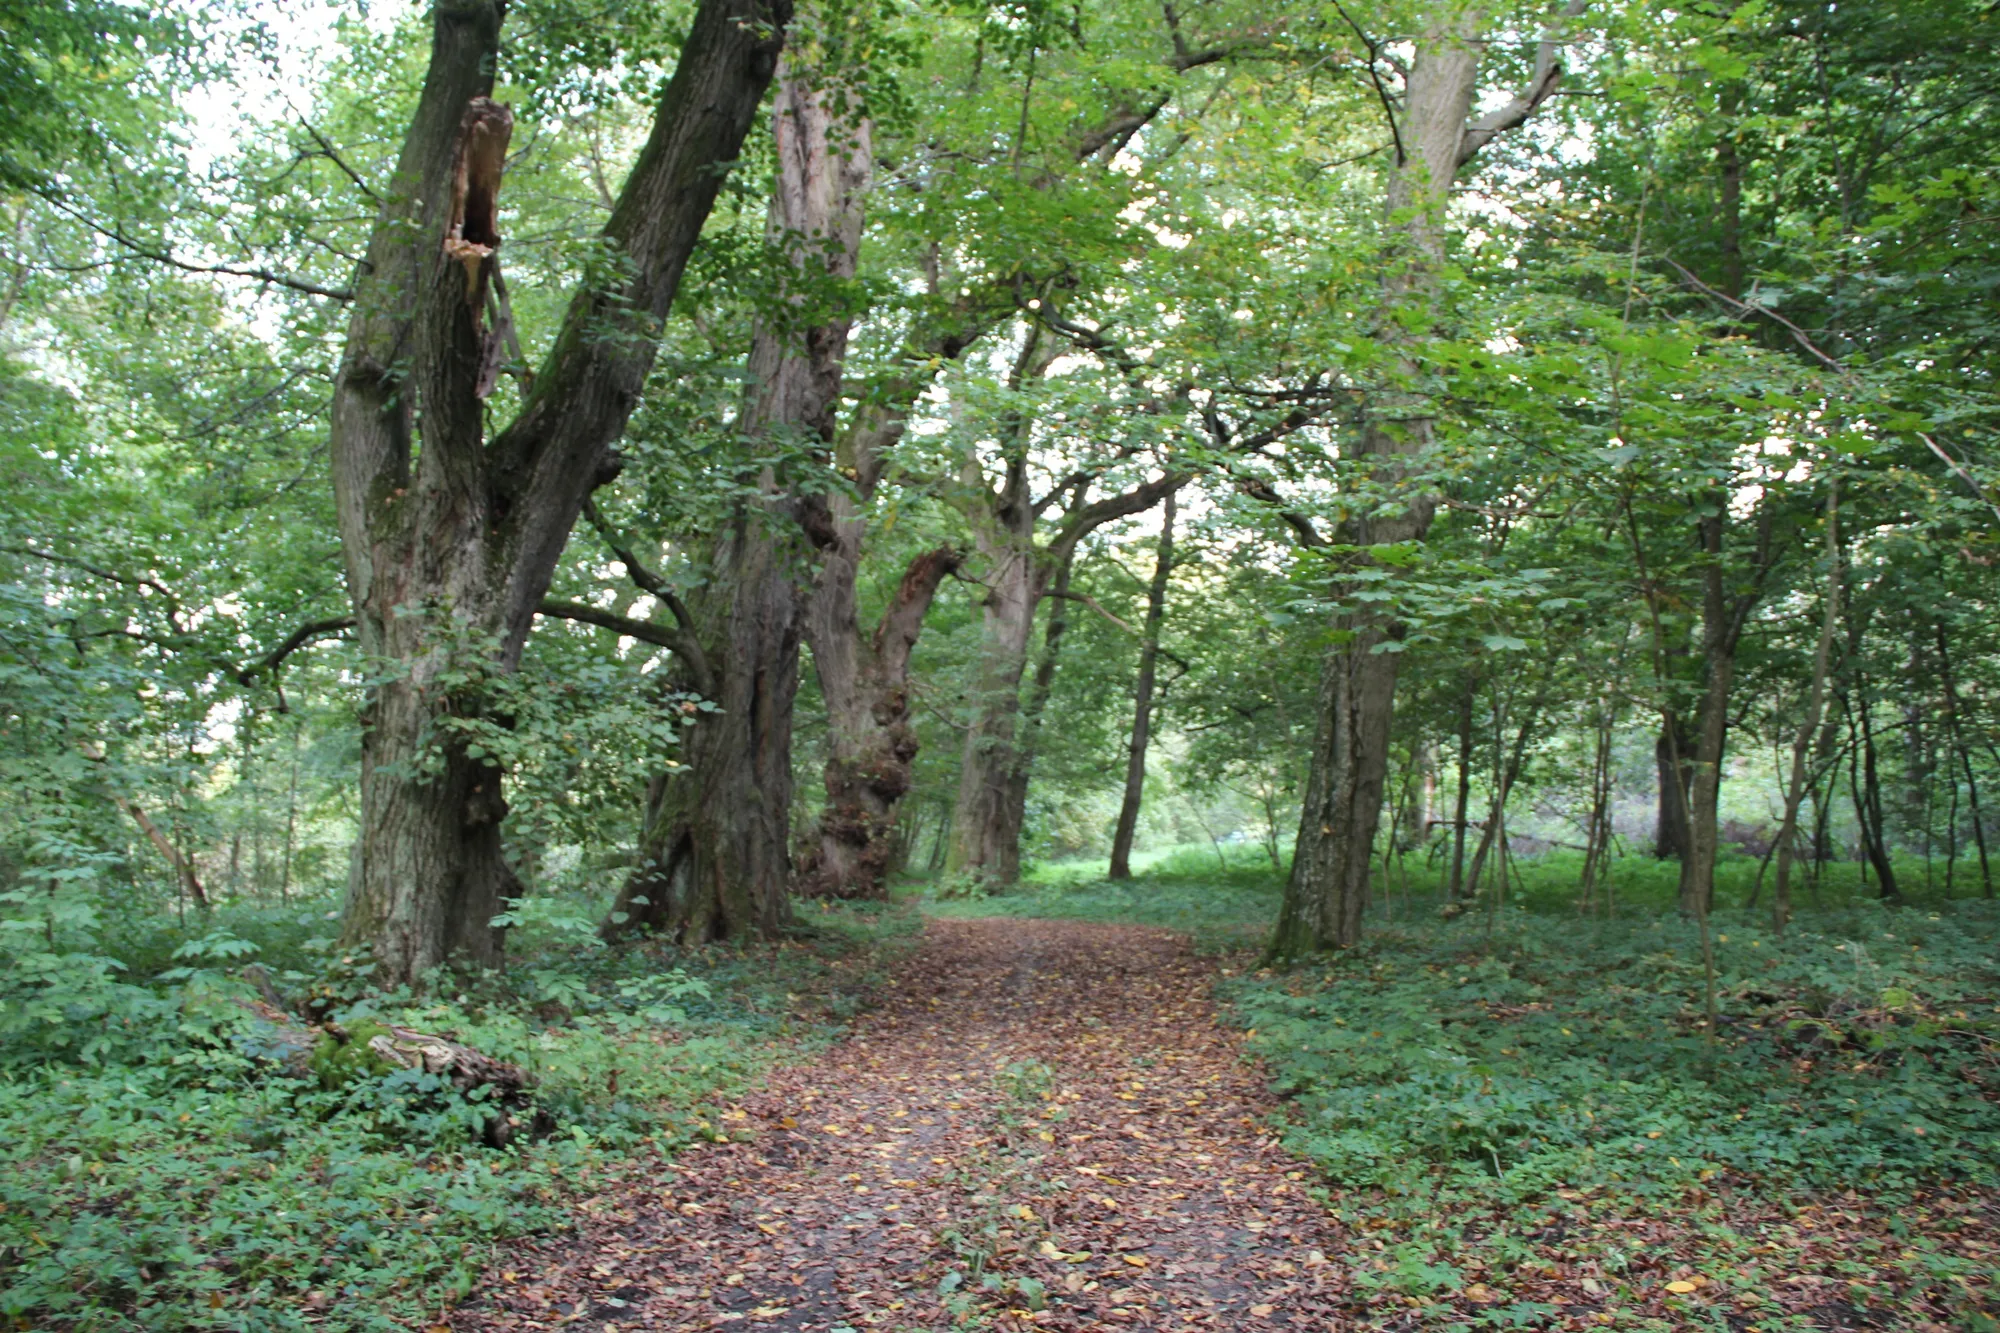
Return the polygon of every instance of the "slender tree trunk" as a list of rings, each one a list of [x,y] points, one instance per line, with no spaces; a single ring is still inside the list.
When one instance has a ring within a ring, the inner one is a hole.
[[[1699,705],[1691,784],[1688,792],[1687,851],[1681,862],[1680,908],[1705,923],[1713,903],[1715,869],[1719,850],[1718,810],[1737,651],[1742,631],[1760,596],[1764,577],[1770,566],[1770,544],[1773,520],[1768,503],[1758,511],[1754,584],[1750,589],[1731,597],[1725,585],[1723,561],[1726,508],[1721,496],[1712,496],[1709,513],[1698,522],[1702,549],[1704,691]]]
[[[1546,681],[1530,702],[1509,746],[1502,752],[1501,748],[1505,741],[1503,716],[1496,716],[1494,740],[1496,754],[1495,791],[1490,813],[1468,875],[1468,882],[1476,893],[1483,864],[1491,849],[1504,837],[1504,816],[1508,801],[1523,769],[1526,751],[1531,742],[1547,697],[1548,685]]]
[[[120,795],[113,794],[113,802],[130,817],[164,860],[174,875],[178,893],[204,913],[210,910],[211,905],[192,860],[177,847],[142,808]]]
[[[393,183],[370,240],[333,398],[330,447],[346,573],[363,653],[385,665],[363,708],[360,829],[343,932],[349,946],[371,950],[379,982],[410,982],[444,962],[497,963],[502,939],[491,923],[519,886],[501,851],[502,774],[475,742],[480,726],[506,724],[492,712],[488,683],[514,671],[537,609],[584,499],[613,472],[611,452],[653,364],[655,332],[773,73],[790,0],[703,0],[646,142],[605,228],[610,277],[580,290],[517,418],[489,440],[486,401],[507,348],[505,298],[496,276],[498,198],[512,115],[490,99],[504,9],[499,0],[454,0],[434,7],[430,63]]]
[[[1467,826],[1474,754],[1473,713],[1478,687],[1477,675],[1469,675],[1460,701],[1458,770],[1453,826],[1453,846],[1448,893],[1449,900],[1458,901],[1470,895],[1464,876]]]
[[[1799,811],[1808,786],[1808,751],[1815,733],[1819,730],[1831,660],[1832,645],[1839,618],[1843,571],[1838,529],[1838,480],[1830,483],[1826,507],[1826,541],[1829,569],[1823,595],[1822,624],[1816,646],[1806,712],[1794,737],[1782,820],[1776,843],[1777,864],[1774,892],[1773,925],[1782,934],[1792,916],[1791,877]]]
[[[1108,875],[1113,880],[1131,879],[1130,858],[1144,792],[1146,760],[1151,728],[1156,667],[1167,586],[1172,571],[1176,496],[1170,492],[1164,500],[1163,524],[1149,594],[1134,691],[1134,720],[1129,744],[1125,788],[1113,840]]]
[[[1934,627],[1945,694],[1948,732],[1965,776],[1975,843],[1979,856],[1983,895],[1990,900],[1994,895],[1977,780],[1971,764],[1969,748],[1965,745],[1961,730],[1960,708],[1951,661],[1948,637],[1942,620],[1937,620]],[[1956,824],[1954,815],[1954,841]]]
[[[1607,880],[1612,831],[1612,801],[1611,764],[1615,717],[1611,700],[1607,696],[1602,702],[1594,733],[1591,798],[1582,885],[1586,909],[1593,912],[1600,897],[1604,898],[1608,908],[1608,892],[1600,893]]]
[[[1685,860],[1690,849],[1689,806],[1692,773],[1691,758],[1696,748],[1696,738],[1689,733],[1677,710],[1666,707],[1655,748],[1658,789],[1654,854],[1659,859]]]
[[[1866,806],[1866,814],[1862,826],[1866,854],[1877,876],[1879,897],[1886,900],[1897,899],[1900,893],[1888,844],[1872,717],[1873,708],[1864,677],[1857,676],[1858,709],[1862,746],[1863,785],[1862,796]]]

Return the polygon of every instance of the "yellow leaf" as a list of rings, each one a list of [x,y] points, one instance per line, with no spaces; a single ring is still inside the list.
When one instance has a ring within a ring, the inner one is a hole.
[[[1148,1264],[1148,1258],[1138,1255],[1127,1254],[1121,1256],[1126,1263],[1135,1267],[1146,1267]]]
[[[1250,1306],[1249,1311],[1253,1316],[1261,1318],[1270,1316],[1274,1311],[1274,1306],[1270,1304],[1259,1304]]]
[[[1697,1284],[1691,1281],[1679,1280],[1666,1284],[1666,1290],[1678,1294],[1688,1294],[1697,1291]]]

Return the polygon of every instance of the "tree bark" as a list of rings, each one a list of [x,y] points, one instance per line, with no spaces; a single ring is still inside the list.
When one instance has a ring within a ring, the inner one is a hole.
[[[1465,878],[1465,849],[1474,746],[1472,723],[1479,678],[1475,675],[1468,675],[1460,707],[1458,768],[1453,823],[1452,858],[1448,888],[1448,900],[1455,901],[1467,896]]]
[[[805,626],[829,719],[829,753],[825,768],[826,804],[798,872],[799,891],[818,897],[879,899],[887,897],[886,877],[899,850],[898,809],[909,787],[919,739],[911,724],[907,666],[924,618],[941,582],[962,562],[962,554],[948,545],[923,553],[911,562],[870,638],[863,640],[855,620],[853,564],[860,555],[858,530],[830,550]],[[833,571],[834,561],[847,562],[847,570]]]
[[[1393,651],[1394,627],[1383,614],[1368,605],[1341,617],[1322,665],[1316,732],[1292,866],[1271,951],[1276,958],[1358,943],[1369,892],[1369,868],[1382,805],[1391,717],[1400,654]],[[1409,72],[1403,117],[1395,127],[1396,158],[1387,183],[1385,213],[1392,242],[1378,335],[1392,353],[1395,378],[1412,383],[1418,376],[1419,332],[1434,324],[1445,242],[1444,211],[1457,170],[1485,140],[1473,142],[1467,121],[1478,74],[1478,16],[1442,7],[1418,44]],[[1368,408],[1357,449],[1391,499],[1354,521],[1351,541],[1360,548],[1422,540],[1433,507],[1428,497],[1403,493],[1409,461],[1429,447],[1435,421],[1413,391],[1382,394]]]
[[[913,558],[872,633],[864,634],[858,612],[858,583],[872,502],[892,449],[904,432],[909,412],[942,366],[954,360],[985,331],[985,320],[961,303],[928,318],[891,373],[861,394],[862,406],[842,440],[839,461],[854,483],[854,494],[830,491],[820,501],[827,540],[804,612],[803,628],[829,715],[829,757],[824,772],[826,799],[819,824],[808,837],[795,882],[802,894],[840,898],[882,898],[904,840],[898,829],[899,804],[909,788],[920,739],[910,720],[908,664],[938,587],[963,564],[962,552],[947,546]]]
[[[1020,758],[1015,745],[1021,710],[1020,689],[1037,607],[1046,587],[1049,574],[1029,529],[1017,531],[1010,527],[981,533],[981,549],[988,562],[982,606],[982,640],[973,683],[973,721],[964,744],[946,871],[969,876],[999,888],[1017,882],[1024,806],[1013,798]]]
[[[1838,529],[1838,480],[1831,481],[1826,506],[1826,544],[1829,569],[1823,595],[1822,624],[1816,645],[1806,711],[1794,736],[1782,819],[1776,842],[1777,863],[1774,891],[1773,926],[1782,934],[1792,914],[1791,879],[1799,812],[1808,787],[1808,752],[1821,721],[1834,637],[1839,619],[1843,571]]]
[[[1737,650],[1744,627],[1759,598],[1771,562],[1770,549],[1773,516],[1769,500],[1759,507],[1752,587],[1732,597],[1726,587],[1723,567],[1726,503],[1720,494],[1706,499],[1707,512],[1698,522],[1702,553],[1704,688],[1696,720],[1696,744],[1692,758],[1687,817],[1687,854],[1682,858],[1679,889],[1681,911],[1705,920],[1713,904],[1714,875],[1719,849],[1718,809]]]
[[[1047,596],[1052,603],[1044,629],[1042,645],[1022,708],[1016,758],[1007,795],[1009,818],[1017,836],[1024,829],[1027,795],[1038,755],[1048,705],[1050,701],[1069,622],[1074,554],[1055,570]]]
[[[1468,896],[1476,895],[1484,863],[1498,839],[1504,837],[1505,813],[1510,796],[1523,768],[1526,750],[1531,741],[1547,696],[1548,683],[1546,681],[1531,702],[1503,759],[1496,752],[1496,787],[1490,811],[1466,881]],[[1504,740],[1504,719],[1496,718],[1495,744],[1497,752]]]
[[[1900,894],[1888,843],[1878,767],[1878,757],[1872,722],[1872,703],[1865,677],[1857,673],[1856,686],[1861,744],[1863,780],[1861,802],[1866,810],[1858,809],[1865,853],[1877,876],[1879,898],[1886,900],[1898,899]]]
[[[690,608],[720,710],[700,717],[686,735],[684,768],[654,782],[638,866],[603,927],[611,937],[638,926],[687,942],[776,933],[790,920],[791,748],[806,572],[817,548],[834,544],[826,513],[764,466],[713,549],[708,576]],[[840,114],[853,101],[800,66],[787,66],[772,116],[778,168],[766,230],[771,249],[785,251],[805,291],[787,290],[776,314],[761,318],[752,336],[743,434],[753,442],[795,437],[824,456],[833,446],[850,319],[844,314],[814,322],[790,318],[814,299],[814,278],[851,279],[856,269],[864,198],[872,168],[870,126]]]
[[[1653,854],[1659,859],[1685,860],[1689,849],[1689,797],[1692,771],[1688,761],[1696,745],[1678,711],[1670,706],[1662,709],[1663,719],[1655,745],[1657,780],[1656,825]]]
[[[1966,779],[1973,830],[1980,863],[1983,897],[1994,898],[1978,785],[1961,729],[1959,700],[1952,669],[1948,637],[1942,619],[1934,622],[1935,633],[1946,703],[1948,730]]]
[[[1123,797],[1115,828],[1108,873],[1111,880],[1128,880],[1132,877],[1130,858],[1144,792],[1146,762],[1152,720],[1156,667],[1167,586],[1172,572],[1176,499],[1171,491],[1164,500],[1163,525],[1148,594],[1147,609],[1134,689],[1134,721],[1128,749],[1128,761]]]
[[[346,572],[363,653],[388,666],[364,703],[360,831],[343,932],[348,945],[371,950],[380,983],[410,982],[451,959],[482,966],[500,961],[501,933],[490,924],[519,886],[501,850],[502,772],[474,752],[473,728],[493,722],[489,685],[514,671],[538,606],[585,497],[615,469],[611,449],[636,403],[656,350],[654,339],[730,163],[735,160],[775,66],[790,0],[704,0],[603,237],[616,275],[579,291],[520,415],[489,442],[483,400],[498,365],[504,331],[485,322],[497,274],[497,195],[511,115],[489,98],[505,7],[499,0],[446,0],[434,7],[432,49],[424,87],[362,269],[332,406],[330,449]]]

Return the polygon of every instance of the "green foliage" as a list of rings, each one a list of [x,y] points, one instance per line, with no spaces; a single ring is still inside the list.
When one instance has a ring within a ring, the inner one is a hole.
[[[230,911],[226,924],[194,938],[141,941],[160,967],[149,986],[118,979],[119,966],[98,955],[16,953],[0,985],[0,1316],[37,1326],[103,1329],[397,1329],[467,1290],[497,1241],[565,1224],[571,1197],[695,1139],[724,1136],[716,1105],[770,1065],[826,1040],[878,972],[874,961],[912,928],[902,914],[814,910],[815,947],[663,958],[643,952],[576,951],[569,925],[581,904],[554,904],[521,911],[514,974],[460,979],[461,991],[426,1003],[362,992],[335,1012],[350,1041],[316,1051],[307,1070],[288,1073],[269,1025],[239,1002],[252,992],[220,970],[255,955],[284,983],[325,995],[354,985],[325,981],[328,942],[305,935],[322,911]],[[490,1111],[480,1090],[463,1097],[434,1075],[392,1068],[357,1052],[390,1022],[448,1035],[528,1070],[555,1133],[495,1151],[480,1144]]]
[[[1713,1035],[1702,1022],[1700,949],[1691,925],[1657,920],[1598,922],[1510,909],[1489,926],[1475,917],[1399,925],[1322,967],[1237,978],[1225,992],[1280,1089],[1297,1100],[1286,1141],[1321,1166],[1343,1215],[1364,1215],[1399,1241],[1389,1264],[1357,1267],[1363,1284],[1416,1295],[1461,1284],[1460,1269],[1513,1263],[1508,1237],[1583,1196],[1597,1209],[1675,1218],[1720,1188],[1763,1200],[1860,1188],[1890,1200],[1924,1187],[1989,1187],[1995,1183],[1993,1145],[2000,1136],[2000,1087],[1994,1080],[2000,918],[1981,904],[1941,912],[1860,907],[1805,916],[1788,936],[1733,925],[1718,932],[1721,1022]],[[1470,1210],[1492,1222],[1459,1235],[1440,1220]],[[1718,1256],[1740,1243],[1722,1236]]]

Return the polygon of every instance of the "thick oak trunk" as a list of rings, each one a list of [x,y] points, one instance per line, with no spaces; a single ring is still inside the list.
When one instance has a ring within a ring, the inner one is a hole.
[[[681,768],[656,778],[651,788],[638,868],[624,886],[606,924],[608,936],[645,928],[689,943],[776,932],[789,921],[789,822],[792,791],[791,718],[798,683],[797,552],[763,514],[743,514],[718,544],[709,585],[693,607],[697,623],[720,629],[702,645],[714,672],[710,696],[718,711],[700,714],[683,736]]]
[[[1120,810],[1115,827],[1108,873],[1110,880],[1131,879],[1130,858],[1143,799],[1146,761],[1152,721],[1156,668],[1167,587],[1173,564],[1173,532],[1176,516],[1175,496],[1171,492],[1164,501],[1162,533],[1158,544],[1155,567],[1148,589],[1148,601],[1134,689],[1134,722],[1128,748],[1126,779]]]
[[[498,190],[512,116],[489,98],[505,7],[499,0],[455,0],[435,6],[430,64],[392,188],[370,240],[333,400],[330,440],[340,533],[360,647],[383,668],[364,705],[360,834],[352,863],[344,935],[351,947],[371,949],[380,982],[409,982],[446,961],[497,962],[501,941],[490,921],[518,887],[501,849],[502,773],[472,752],[478,727],[506,724],[488,704],[488,682],[513,671],[567,536],[589,492],[613,470],[610,448],[624,428],[654,357],[654,335],[773,72],[790,0],[708,0],[699,7],[648,139],[611,215],[602,242],[624,260],[615,279],[579,292],[520,416],[490,441],[484,423],[506,332],[486,314],[496,293]]]

